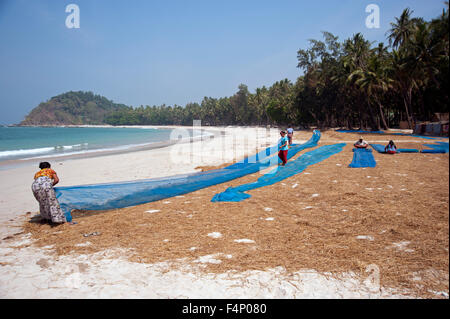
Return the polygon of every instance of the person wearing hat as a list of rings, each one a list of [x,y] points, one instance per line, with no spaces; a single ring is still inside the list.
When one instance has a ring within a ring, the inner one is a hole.
[[[357,148],[366,148],[368,147],[368,143],[364,140],[363,139],[361,135],[360,139],[353,145]]]
[[[285,131],[281,131],[280,133],[281,137],[278,144],[279,147],[278,148],[279,150],[278,155],[282,162],[282,164],[280,165],[284,166],[287,162],[287,155],[289,147],[288,144],[289,142],[287,136],[286,138],[286,133]]]

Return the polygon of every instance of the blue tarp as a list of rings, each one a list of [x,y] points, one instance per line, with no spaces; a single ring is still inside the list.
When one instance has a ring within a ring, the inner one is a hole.
[[[353,159],[349,167],[353,168],[372,167],[376,167],[376,162],[373,156],[372,151],[371,149],[366,149],[354,148],[353,150],[354,154],[353,155]]]
[[[385,146],[380,144],[370,144],[370,146],[378,152],[381,153],[386,153],[385,150]],[[420,151],[417,149],[408,149],[400,148],[396,150],[398,151],[396,152],[401,153],[417,153]]]
[[[447,138],[445,137],[434,137],[421,135],[413,134],[397,133],[387,133],[390,135],[395,135],[406,136],[422,138],[427,139],[432,139]]]
[[[449,138],[447,137],[436,137],[420,135],[415,134],[397,133],[388,132],[380,131],[374,131],[354,130],[350,130],[338,129],[340,130],[336,130],[336,132],[349,133],[371,134],[380,134],[391,135],[406,136],[422,138],[426,139],[430,139]]]
[[[240,185],[236,187],[230,187],[223,192],[217,194],[212,198],[211,202],[239,202],[252,196],[243,192],[274,184],[303,171],[309,166],[320,162],[341,151],[345,145],[345,143],[338,144],[323,146],[304,154],[295,160],[289,162],[284,166],[277,167],[268,173],[259,178],[256,182]]]
[[[353,133],[370,134],[384,134],[384,132],[382,131],[372,131],[356,130],[350,130],[338,129],[340,130],[336,130],[336,132],[349,133]]]
[[[253,173],[257,172],[262,169],[278,164],[279,160],[277,155],[278,151],[278,146],[272,146],[253,156],[225,168],[196,173],[153,179],[126,182],[90,185],[62,187],[55,187],[55,193],[61,207],[65,214],[68,221],[73,220],[70,213],[73,209],[84,210],[105,210],[133,206],[167,198],[192,192],[203,188],[222,183]],[[315,130],[310,140],[303,144],[297,145],[292,145],[288,152],[288,159],[295,155],[302,150],[316,146],[321,136],[320,131]]]
[[[430,149],[426,149],[422,150],[422,153],[448,153],[449,151],[449,143],[447,142],[437,142],[434,144],[424,144],[424,146],[432,148],[430,151]]]

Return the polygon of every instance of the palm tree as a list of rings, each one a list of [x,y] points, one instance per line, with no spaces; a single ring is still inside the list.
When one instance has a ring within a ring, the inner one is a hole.
[[[344,66],[348,71],[347,83],[352,86],[358,91],[357,98],[359,105],[360,122],[362,127],[362,118],[366,111],[368,112],[369,118],[372,123],[372,128],[379,128],[379,124],[378,124],[370,103],[370,95],[366,102],[367,107],[365,111],[362,106],[365,100],[364,95],[367,97],[367,91],[360,86],[362,83],[356,84],[357,74],[361,76],[364,72],[368,70],[367,66],[371,52],[371,42],[367,40],[359,33],[356,33],[352,39],[345,40],[344,47],[344,55],[343,60]],[[372,75],[366,74],[367,78],[373,77]]]
[[[377,106],[378,106],[381,123],[384,129],[388,129],[384,114],[383,106],[381,102],[383,94],[392,87],[393,80],[389,77],[389,65],[387,62],[387,50],[381,42],[379,46],[371,51],[371,55],[368,60],[366,68],[359,68],[350,74],[349,79],[351,82],[355,79],[355,84],[366,93],[369,109],[374,100]],[[380,129],[377,123],[377,129]]]
[[[417,88],[419,83],[422,78],[422,71],[414,62],[414,58],[405,50],[393,50],[392,55],[392,75],[395,87],[402,97],[406,113],[409,128],[412,128],[412,118],[413,114],[412,109],[412,94],[414,89]]]
[[[414,21],[416,20],[411,19],[411,14],[414,12],[407,8],[401,14],[400,18],[395,18],[397,22],[390,22],[391,28],[386,34],[389,40],[389,44],[396,48],[397,48],[408,42],[409,39],[413,31],[414,27]]]
[[[439,84],[435,76],[439,73],[438,64],[441,59],[446,57],[445,48],[445,42],[440,39],[433,36],[430,23],[420,23],[412,36],[410,44],[410,51],[418,68],[422,69],[428,78],[434,82],[439,88]]]
[[[371,42],[365,40],[361,33],[356,33],[352,39],[345,40],[344,47],[345,54],[344,59],[344,65],[352,71],[356,69],[365,67],[368,58],[370,53]]]

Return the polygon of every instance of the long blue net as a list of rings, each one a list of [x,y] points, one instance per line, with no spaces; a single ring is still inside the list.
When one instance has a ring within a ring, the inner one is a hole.
[[[224,192],[214,195],[211,201],[214,202],[239,202],[252,196],[243,192],[274,184],[303,171],[309,166],[320,162],[341,151],[346,144],[344,143],[331,145],[323,146],[304,154],[295,160],[289,162],[284,166],[277,167],[270,172],[262,176],[255,182],[227,188]]]
[[[381,153],[386,153],[385,148],[385,146],[380,144],[370,144],[370,146],[378,152]],[[399,153],[419,153],[419,150],[417,149],[412,149],[398,148],[397,151]]]
[[[55,193],[60,205],[68,221],[72,221],[71,211],[75,209],[80,210],[106,210],[134,206],[192,192],[203,188],[222,183],[256,172],[279,163],[278,152],[278,144],[267,148],[260,152],[239,162],[224,168],[202,172],[172,176],[168,177],[135,181],[103,184],[61,187],[55,187]],[[288,159],[295,155],[302,150],[316,146],[321,136],[320,131],[315,130],[312,137],[305,144],[293,144],[288,152]]]
[[[435,142],[435,144],[422,144],[425,146],[430,148],[432,149],[424,149],[420,152],[422,153],[448,153],[449,151],[449,143],[445,142]],[[379,144],[370,144],[377,152],[382,153],[386,153],[383,145]],[[402,153],[419,153],[419,150],[415,149],[397,149],[397,152]]]
[[[381,131],[374,131],[356,130],[349,130],[339,129],[335,131],[337,132],[346,133],[353,133],[370,134],[385,134],[385,132]]]
[[[447,142],[435,142],[435,144],[425,144],[423,145],[432,149],[426,149],[422,150],[422,153],[449,153],[449,143]]]
[[[354,148],[353,151],[353,157],[352,161],[349,165],[349,167],[354,168],[372,167],[376,167],[376,162],[373,156],[372,151],[371,149]]]
[[[349,130],[339,129],[335,131],[337,132],[346,133],[351,133],[370,134],[380,134],[389,135],[406,136],[422,138],[427,139],[440,139],[447,138],[449,137],[441,136],[434,136],[436,137],[414,134],[400,133],[396,133],[380,131],[375,131],[355,130]]]

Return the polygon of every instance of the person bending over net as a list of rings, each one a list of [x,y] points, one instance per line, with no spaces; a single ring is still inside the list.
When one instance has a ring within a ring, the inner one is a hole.
[[[39,165],[40,170],[34,176],[34,181],[31,188],[34,196],[39,203],[39,207],[41,216],[44,221],[60,224],[67,222],[66,218],[56,198],[53,186],[59,182],[59,179],[56,173],[51,167],[50,163],[46,162],[41,162]],[[69,224],[76,224],[74,221]]]

